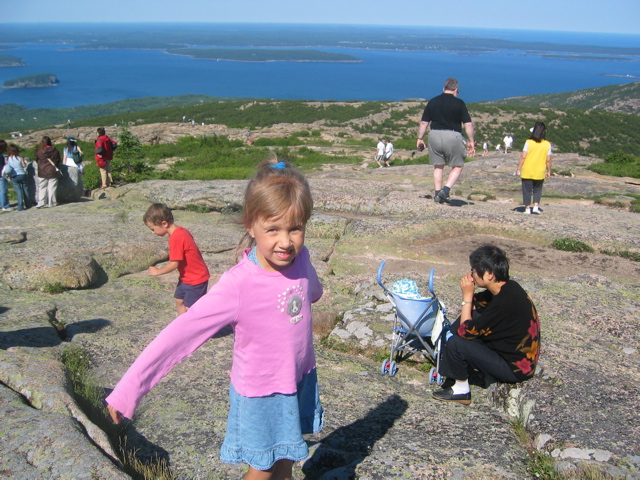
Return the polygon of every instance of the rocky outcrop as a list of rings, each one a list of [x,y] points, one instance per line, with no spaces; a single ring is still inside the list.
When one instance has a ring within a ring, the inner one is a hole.
[[[295,478],[321,479],[374,478],[422,479],[449,478],[535,478],[528,468],[533,452],[546,457],[561,472],[578,474],[586,467],[630,479],[639,478],[638,430],[640,341],[635,324],[640,266],[629,259],[601,254],[599,250],[640,251],[638,214],[570,197],[573,191],[627,195],[640,195],[637,185],[600,177],[585,170],[586,159],[570,154],[553,161],[576,175],[546,181],[541,215],[524,216],[518,211],[518,185],[511,174],[516,154],[487,157],[468,164],[454,192],[454,206],[438,205],[424,195],[432,193],[429,166],[403,166],[384,169],[331,168],[309,175],[317,209],[308,226],[306,242],[326,290],[314,313],[321,395],[326,412],[325,430],[309,438],[311,456],[294,467]],[[0,437],[0,446],[12,476],[57,478],[62,466],[77,460],[71,478],[92,472],[99,478],[119,478],[107,442],[78,409],[60,361],[61,353],[74,346],[90,357],[93,377],[108,391],[149,341],[176,316],[172,298],[176,276],[148,277],[145,267],[166,259],[166,241],[149,233],[140,220],[150,201],[162,201],[174,208],[177,223],[191,230],[215,279],[233,264],[232,251],[242,232],[236,218],[245,181],[180,182],[153,181],[96,192],[92,199],[48,209],[0,214],[0,376],[3,414],[11,420]],[[374,279],[379,263],[386,260],[385,282],[412,277],[424,288],[430,268],[435,268],[435,290],[453,319],[459,312],[459,279],[468,269],[468,252],[489,241],[503,247],[510,255],[512,276],[527,289],[539,309],[542,325],[542,363],[534,380],[512,387],[473,382],[471,407],[438,403],[432,400],[424,359],[401,361],[396,376],[380,375],[380,361],[388,354],[393,312]],[[217,456],[226,425],[228,377],[233,337],[223,331],[177,367],[147,395],[127,433],[128,444],[142,458],[165,458],[178,478],[238,478],[244,467],[221,463]],[[599,251],[592,253],[559,252],[548,247],[551,240],[562,237],[581,238]],[[495,199],[486,201],[467,199],[474,191],[490,192]],[[62,290],[42,289],[41,279],[63,283]],[[519,441],[513,427],[518,424],[531,438]],[[204,205],[210,213],[193,213],[188,205]]]

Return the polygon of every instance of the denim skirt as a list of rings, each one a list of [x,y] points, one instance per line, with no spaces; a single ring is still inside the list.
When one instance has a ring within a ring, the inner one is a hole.
[[[301,435],[309,433],[318,433],[323,427],[323,411],[319,398],[316,369],[312,369],[297,385],[297,393],[287,395],[275,394],[264,397],[245,397],[237,393],[230,384],[230,407],[225,438],[221,449],[220,458],[225,463],[245,463],[258,470],[269,470],[277,460],[287,459],[297,461],[303,461],[309,454],[308,446]]]

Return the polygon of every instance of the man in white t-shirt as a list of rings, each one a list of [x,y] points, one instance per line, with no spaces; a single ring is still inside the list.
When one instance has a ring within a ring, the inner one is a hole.
[[[504,137],[503,141],[505,145],[505,153],[509,153],[509,151],[511,148],[513,144],[513,137],[509,134],[508,134]]]
[[[383,167],[382,162],[384,161],[385,151],[385,145],[382,139],[379,139],[378,143],[377,144],[376,151],[375,160],[381,169]]]

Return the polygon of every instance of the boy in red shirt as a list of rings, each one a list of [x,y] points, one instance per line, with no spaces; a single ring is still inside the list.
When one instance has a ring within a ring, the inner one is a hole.
[[[166,205],[159,203],[153,203],[144,214],[143,221],[152,232],[159,236],[169,235],[169,261],[162,269],[151,265],[148,270],[150,275],[157,276],[165,274],[177,269],[179,273],[179,281],[174,296],[178,315],[185,312],[201,297],[207,293],[208,282],[210,275],[206,264],[190,232],[184,228],[176,225],[171,211]]]

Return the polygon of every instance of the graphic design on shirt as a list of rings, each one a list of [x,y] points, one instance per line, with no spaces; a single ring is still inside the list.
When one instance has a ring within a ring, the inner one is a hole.
[[[278,295],[278,308],[283,313],[286,311],[291,317],[291,323],[297,323],[304,317],[299,313],[301,312],[304,299],[303,290],[302,286],[299,285],[290,287],[284,292]]]

